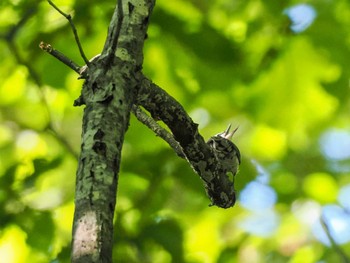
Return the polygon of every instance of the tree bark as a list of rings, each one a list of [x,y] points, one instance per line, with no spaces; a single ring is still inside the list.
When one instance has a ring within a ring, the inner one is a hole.
[[[134,101],[136,89],[140,81],[140,72],[143,60],[142,51],[148,23],[148,19],[154,4],[153,0],[130,0],[126,1],[119,1],[110,24],[108,35],[104,48],[100,56],[95,57],[80,73],[85,79],[81,95],[74,105],[85,104],[82,131],[81,153],[78,166],[76,181],[75,212],[74,216],[72,250],[72,263],[88,263],[92,262],[107,263],[112,262],[113,235],[113,220],[116,198],[121,152],[125,133],[128,127],[131,108]]]
[[[198,131],[198,124],[194,123],[180,104],[162,89],[153,83],[142,74],[143,52],[143,46],[150,15],[156,0],[119,0],[111,20],[106,41],[102,53],[89,61],[85,59],[87,65],[80,67],[49,44],[41,42],[40,47],[74,70],[85,80],[80,97],[74,102],[75,106],[85,105],[83,120],[81,150],[76,179],[75,211],[73,224],[72,263],[112,262],[113,238],[113,219],[115,206],[122,147],[125,133],[129,124],[130,112],[133,111],[140,121],[144,123],[166,141],[180,157],[185,158],[202,180],[212,205],[224,208],[232,207],[235,203],[234,181],[230,180],[225,169]],[[171,131],[171,135],[157,124],[158,119],[163,121]],[[70,17],[61,11],[51,2],[53,6],[69,20],[77,39],[77,34]],[[150,113],[151,117],[147,115],[138,107],[140,105]],[[77,40],[83,58],[83,51]]]
[[[213,150],[204,140],[198,130],[198,124],[194,123],[183,108],[178,102],[162,89],[144,77],[138,92],[136,103],[143,106],[146,110],[150,112],[153,118],[157,120],[162,120],[170,129],[176,141],[180,144],[183,154],[192,167],[195,172],[201,177],[208,196],[211,200],[211,204],[223,208],[230,208],[235,204],[236,198],[234,186],[234,181],[230,181],[226,171],[221,163],[215,157]]]

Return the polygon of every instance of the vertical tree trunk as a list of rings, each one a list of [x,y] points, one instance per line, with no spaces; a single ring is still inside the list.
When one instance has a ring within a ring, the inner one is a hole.
[[[81,153],[77,172],[76,183],[75,210],[73,227],[72,262],[82,262],[87,263],[91,262],[108,263],[112,262],[113,234],[113,220],[116,198],[121,152],[125,133],[128,127],[131,108],[135,96],[136,88],[140,81],[140,71],[143,59],[142,50],[150,13],[154,4],[153,0],[137,0],[123,1],[119,0],[109,27],[108,37],[102,53],[89,63],[82,74],[86,78],[80,98],[76,101],[75,105],[85,104],[82,132]]]
[[[108,36],[101,54],[88,61],[86,66],[80,67],[59,52],[53,49],[50,44],[40,43],[41,48],[57,58],[78,73],[85,81],[80,97],[75,101],[74,106],[86,105],[83,118],[81,151],[76,180],[75,212],[73,226],[72,257],[72,263],[82,262],[87,263],[93,262],[108,263],[112,262],[113,237],[113,219],[116,202],[116,196],[121,153],[125,133],[129,124],[131,108],[140,120],[144,120],[147,126],[160,128],[156,121],[161,120],[168,126],[172,133],[168,135],[166,140],[182,158],[186,158],[197,174],[201,177],[212,204],[223,208],[233,207],[235,200],[234,180],[230,181],[223,163],[215,156],[214,149],[208,145],[198,131],[198,125],[194,123],[180,104],[166,92],[146,78],[141,72],[143,60],[143,46],[150,15],[156,0],[118,0],[118,4],[113,14],[109,27]],[[137,105],[141,105],[151,113],[152,117],[142,117]],[[50,2],[53,6],[71,22],[70,16],[65,14]]]

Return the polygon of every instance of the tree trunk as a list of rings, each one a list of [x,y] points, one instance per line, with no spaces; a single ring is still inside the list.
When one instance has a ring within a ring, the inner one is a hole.
[[[113,220],[116,198],[121,152],[125,133],[128,127],[131,108],[134,101],[136,88],[140,81],[140,71],[143,59],[142,50],[150,13],[155,1],[139,0],[118,1],[109,29],[108,36],[103,52],[89,63],[80,73],[86,79],[82,91],[80,98],[76,100],[75,105],[85,104],[82,131],[81,153],[77,172],[76,183],[75,210],[73,228],[72,255],[72,262],[76,263],[103,262],[108,263],[112,262],[113,235]]]
[[[220,159],[216,158],[213,148],[208,145],[198,131],[198,124],[194,123],[180,104],[167,93],[144,76],[141,71],[143,60],[143,47],[150,15],[156,0],[119,0],[111,20],[105,45],[101,54],[88,61],[82,51],[77,35],[75,36],[82,55],[87,65],[80,67],[49,44],[41,43],[40,47],[80,74],[85,80],[80,97],[75,101],[74,106],[85,105],[83,120],[81,150],[76,180],[75,212],[73,226],[72,257],[72,263],[82,262],[87,263],[93,262],[112,263],[113,235],[113,219],[115,206],[122,147],[125,133],[129,125],[130,111],[134,113],[138,119],[149,127],[169,144],[181,158],[185,158],[202,180],[211,204],[224,208],[232,207],[235,202],[234,182],[227,175],[227,170]],[[158,119],[162,121],[171,129],[171,134],[157,124]],[[71,17],[65,14],[48,0],[55,8],[69,20],[75,32]],[[145,114],[137,105],[143,106],[152,116]]]

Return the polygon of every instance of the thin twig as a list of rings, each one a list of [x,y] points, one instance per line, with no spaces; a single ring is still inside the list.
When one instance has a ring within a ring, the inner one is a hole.
[[[39,45],[40,48],[56,58],[63,63],[72,69],[79,74],[80,74],[80,69],[82,68],[62,53],[52,47],[53,46],[42,41],[41,42]]]
[[[49,4],[63,16],[69,21],[70,25],[74,35],[76,43],[77,43],[79,50],[81,56],[86,64],[87,65],[89,65],[89,61],[85,55],[81,44],[79,38],[77,31],[72,19],[71,15],[65,13],[56,6],[51,0],[47,0]]]
[[[118,0],[118,21],[116,31],[113,39],[112,40],[111,50],[111,54],[108,55],[110,56],[114,55],[115,51],[116,51],[119,37],[121,29],[123,17],[123,11],[122,0]]]
[[[174,150],[179,157],[184,158],[185,158],[185,156],[180,145],[168,131],[160,126],[153,118],[149,116],[138,107],[139,106],[133,105],[132,110],[133,113],[139,121],[145,125],[150,129],[157,135],[167,142]]]
[[[339,255],[342,260],[343,263],[348,263],[350,262],[349,259],[345,253],[341,248],[336,242],[332,236],[330,232],[329,226],[328,225],[326,221],[324,216],[322,216],[320,220],[323,227],[329,240],[330,240],[331,245],[334,249]]]
[[[102,54],[108,55],[107,56],[107,63],[109,63],[113,57],[117,49],[118,41],[122,25],[123,19],[124,18],[122,0],[118,0],[118,3],[116,8],[113,14],[110,25],[109,26],[107,40],[104,47]],[[115,26],[117,28],[114,30]]]

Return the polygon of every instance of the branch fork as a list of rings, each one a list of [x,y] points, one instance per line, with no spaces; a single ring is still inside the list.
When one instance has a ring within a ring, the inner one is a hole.
[[[142,58],[139,59],[142,52],[142,44],[138,49],[129,52],[135,52],[135,56],[136,66],[129,69],[136,71],[128,73],[137,76],[137,83],[136,94],[131,110],[140,121],[168,143],[178,156],[187,160],[193,169],[201,178],[205,187],[207,194],[211,201],[211,205],[226,208],[232,207],[235,203],[236,199],[234,187],[234,182],[230,180],[226,173],[216,158],[212,150],[206,143],[198,130],[198,125],[192,121],[182,106],[172,97],[162,89],[138,71],[142,65]],[[123,21],[129,17],[124,17],[122,0],[118,0],[118,5],[113,15],[109,29],[106,43],[100,58],[106,61],[105,66],[109,66],[116,53],[119,46],[123,48],[127,45],[118,37],[123,30]],[[86,64],[85,66],[81,67],[49,44],[42,42],[39,44],[40,48],[56,58],[79,74],[81,78],[86,79],[86,75],[91,62],[97,58],[97,56],[90,60],[87,60],[81,46],[77,32],[71,17],[63,12],[49,0],[47,1],[68,20],[71,26],[81,55]],[[135,6],[129,0],[126,7],[129,11],[129,16],[135,12]],[[162,121],[171,129],[171,134],[157,124],[158,119]],[[82,95],[74,103],[75,107],[86,103]],[[147,115],[140,107],[141,106],[147,110],[151,116]],[[130,17],[127,23],[132,23]]]

